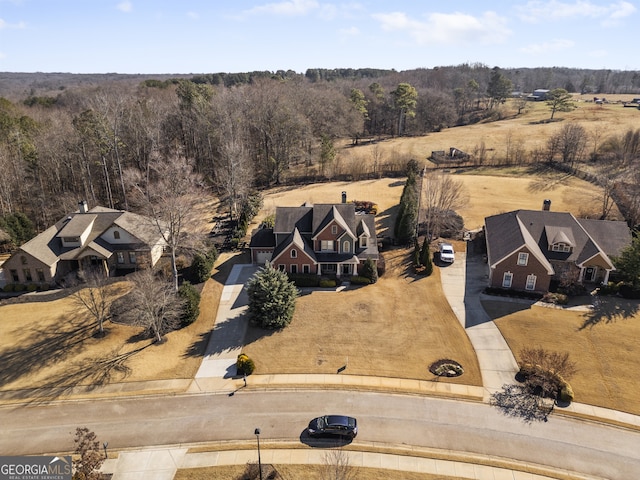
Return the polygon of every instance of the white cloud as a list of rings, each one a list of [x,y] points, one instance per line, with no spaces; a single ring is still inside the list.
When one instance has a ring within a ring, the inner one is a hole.
[[[599,5],[594,3],[589,0],[577,0],[571,3],[554,0],[546,1],[532,0],[521,6],[515,7],[519,17],[524,21],[532,23],[536,23],[551,20],[559,20],[585,17],[588,18],[599,19],[604,26],[611,26],[616,22],[635,13],[637,9],[632,3],[625,1],[620,1],[604,5]]]
[[[357,36],[360,34],[360,30],[357,27],[353,26],[345,29],[341,29],[340,28],[339,33],[344,36],[349,36],[354,37],[352,36]]]
[[[576,44],[572,40],[564,39],[554,39],[553,41],[535,44],[531,44],[527,46],[520,49],[523,52],[528,54],[539,55],[551,52],[566,50],[572,48]]]
[[[0,19],[0,30],[7,29],[22,29],[26,28],[26,23],[22,21],[19,22],[15,24],[12,24],[8,23],[2,19]]]
[[[247,14],[267,14],[289,16],[294,16],[305,15],[316,9],[320,6],[318,2],[314,0],[292,0],[280,2],[264,4],[243,12]]]
[[[457,12],[452,14],[436,13],[429,14],[426,21],[411,20],[405,13],[395,12],[387,14],[374,14],[373,18],[379,21],[383,30],[388,31],[406,31],[419,45],[444,44],[466,44],[477,43],[486,44],[503,42],[511,33],[506,24],[506,19],[498,15],[494,12],[488,11],[477,17],[467,14]]]
[[[126,0],[117,4],[116,8],[121,11],[127,13],[132,11],[133,9],[133,5],[130,1]]]

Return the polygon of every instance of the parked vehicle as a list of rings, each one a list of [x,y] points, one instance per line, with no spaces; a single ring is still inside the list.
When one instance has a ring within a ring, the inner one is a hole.
[[[440,243],[439,248],[439,256],[441,261],[448,263],[453,263],[455,259],[455,254],[454,249],[452,245],[448,243]]]
[[[324,435],[341,436],[353,439],[357,434],[358,430],[357,425],[357,420],[352,417],[341,415],[328,415],[315,418],[310,422],[307,431],[311,437],[316,437]]]

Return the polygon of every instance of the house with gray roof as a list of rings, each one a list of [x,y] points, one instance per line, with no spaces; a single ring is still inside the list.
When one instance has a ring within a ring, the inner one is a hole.
[[[97,206],[89,210],[85,200],[79,203],[79,210],[68,215],[46,230],[21,246],[2,266],[7,283],[21,284],[50,285],[54,284],[72,272],[89,269],[100,269],[106,276],[115,276],[121,273],[154,266],[162,255],[165,243],[156,226],[146,217],[129,212]]]
[[[338,277],[345,275],[357,275],[359,269],[368,258],[377,264],[378,252],[374,215],[356,212],[355,203],[325,204],[305,205],[297,207],[277,207],[274,228],[261,228],[254,232],[249,246],[254,264],[264,264],[268,261],[276,268],[291,273],[305,273],[321,275],[334,275]]]
[[[610,275],[615,269],[612,258],[619,255],[624,248],[631,244],[631,234],[626,222],[601,220],[579,219],[567,212],[555,212],[546,210],[520,210],[499,214],[485,218],[487,257],[489,268],[489,286],[542,293],[547,292],[552,281],[570,284],[594,285],[608,282]]]

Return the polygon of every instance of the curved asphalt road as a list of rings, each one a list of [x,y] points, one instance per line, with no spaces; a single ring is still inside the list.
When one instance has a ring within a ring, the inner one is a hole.
[[[233,395],[191,395],[125,398],[111,400],[64,402],[49,405],[0,408],[0,451],[4,455],[51,453],[72,450],[73,434],[77,426],[87,426],[113,449],[151,445],[195,443],[209,441],[252,440],[254,427],[261,427],[263,441],[274,440],[302,441],[310,443],[303,433],[309,418],[323,412],[339,412],[359,418],[360,432],[356,442],[409,445],[506,458],[578,472],[609,479],[635,479],[640,471],[640,432],[557,416],[546,423],[525,424],[520,420],[506,417],[484,403],[466,402],[428,397],[361,392],[324,391],[240,391]]]

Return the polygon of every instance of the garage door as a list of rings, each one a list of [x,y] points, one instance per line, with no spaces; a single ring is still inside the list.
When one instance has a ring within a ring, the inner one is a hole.
[[[257,252],[256,255],[256,262],[261,265],[263,265],[268,261],[271,259],[271,252]]]

